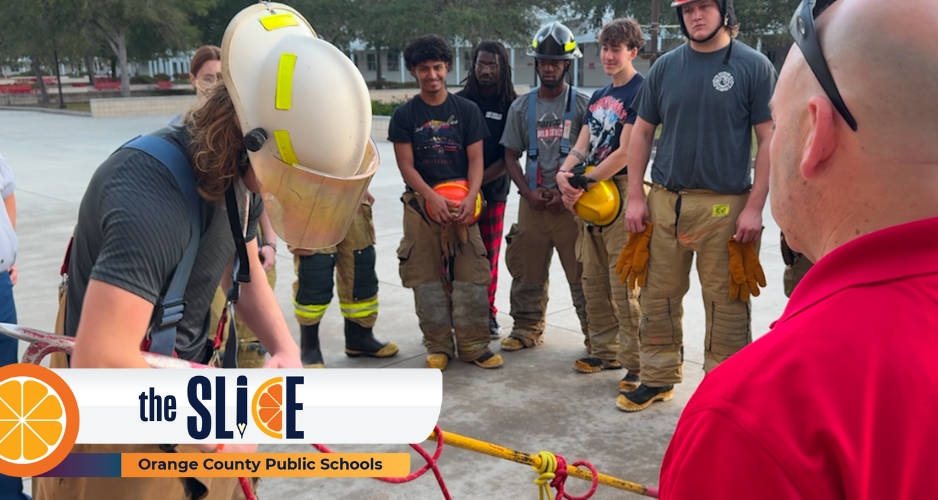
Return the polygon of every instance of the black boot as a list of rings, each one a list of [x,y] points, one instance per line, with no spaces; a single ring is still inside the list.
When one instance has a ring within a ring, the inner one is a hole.
[[[346,354],[350,357],[355,357],[366,356],[380,358],[384,358],[393,356],[397,354],[399,350],[397,345],[392,342],[382,343],[375,338],[371,328],[366,328],[346,318],[345,323]]]
[[[323,357],[320,349],[319,336],[319,324],[313,325],[301,325],[301,359],[305,368],[325,368]]]

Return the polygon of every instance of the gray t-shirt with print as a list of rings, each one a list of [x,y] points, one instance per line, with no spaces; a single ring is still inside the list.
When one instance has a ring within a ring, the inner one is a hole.
[[[775,87],[778,72],[764,55],[738,41],[733,41],[730,59],[724,64],[728,48],[711,53],[696,52],[685,44],[664,55],[654,63],[633,107],[642,119],[654,125],[662,124],[662,129],[652,170],[652,180],[670,189],[707,189],[726,194],[741,194],[751,189],[752,126],[772,119],[768,104]]]
[[[557,97],[550,99],[537,98],[536,116],[538,144],[538,164],[540,173],[538,185],[552,189],[557,187],[555,176],[564,159],[560,153],[561,138],[566,131],[571,148],[575,145],[588,107],[589,97],[580,91],[575,92],[574,116],[569,126],[565,125],[564,118],[567,109],[570,87]],[[499,143],[503,146],[524,154],[528,149],[529,143],[528,120],[527,110],[529,95],[525,94],[517,98],[510,107],[504,132]],[[526,180],[537,173],[530,172],[531,159],[528,158],[525,167]]]

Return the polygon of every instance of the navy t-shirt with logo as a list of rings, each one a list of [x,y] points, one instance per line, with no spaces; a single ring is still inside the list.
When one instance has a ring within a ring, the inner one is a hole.
[[[442,104],[435,106],[427,105],[418,94],[394,111],[389,126],[389,141],[396,143],[410,143],[414,153],[414,167],[426,183],[432,187],[443,181],[468,178],[469,163],[466,147],[486,138],[489,134],[478,107],[475,103],[450,93]]]
[[[686,189],[708,189],[725,194],[741,194],[751,189],[752,126],[771,120],[771,113],[768,104],[775,87],[777,72],[769,60],[762,54],[738,41],[732,41],[732,54],[726,62],[728,47],[711,53],[696,52],[687,43],[667,53],[655,62],[633,105],[642,119],[653,125],[662,124],[662,129],[652,170],[652,180],[673,190]]]
[[[590,135],[590,141],[588,163],[594,166],[598,165],[620,147],[620,139],[623,127],[627,124],[634,124],[637,116],[631,106],[645,78],[637,72],[627,83],[615,88],[611,83],[593,93],[589,103],[585,119]]]

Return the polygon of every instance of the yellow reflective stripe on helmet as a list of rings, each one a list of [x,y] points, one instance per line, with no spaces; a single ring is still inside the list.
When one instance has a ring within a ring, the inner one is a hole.
[[[285,27],[298,26],[299,24],[296,18],[291,13],[282,13],[268,16],[261,18],[260,21],[266,30],[270,31]]]
[[[294,311],[297,316],[310,319],[317,319],[323,316],[329,304],[321,305],[307,305],[299,304],[294,299]]]
[[[340,303],[340,308],[343,316],[347,318],[363,318],[376,313],[378,309],[378,301],[376,297],[374,300],[354,304]]]
[[[279,62],[275,94],[275,108],[279,110],[290,110],[292,103],[292,87],[294,70],[297,58],[296,54],[286,53],[282,53]]]
[[[598,183],[603,189],[604,193],[607,197],[611,197],[612,193],[609,182],[600,182]]]
[[[575,40],[571,40],[564,45],[564,48],[565,52],[570,52],[576,49],[576,44]]]
[[[282,161],[291,165],[298,163],[292,144],[292,141],[289,132],[285,130],[274,130],[274,137],[277,144],[280,155]]]

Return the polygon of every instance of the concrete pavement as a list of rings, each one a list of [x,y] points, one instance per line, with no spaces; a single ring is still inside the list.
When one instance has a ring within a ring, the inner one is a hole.
[[[614,405],[621,371],[584,375],[573,371],[573,361],[586,353],[559,260],[554,258],[545,344],[535,349],[504,353],[505,367],[490,372],[455,360],[444,374],[444,401],[439,423],[443,429],[531,453],[548,450],[573,460],[588,459],[603,473],[657,487],[660,463],[683,407],[702,379],[704,312],[696,272],[685,302],[685,382],[677,387],[675,399],[634,415],[621,412]],[[98,165],[117,147],[134,136],[164,127],[171,115],[96,119],[32,112],[0,111],[0,151],[17,175],[18,233],[20,238],[19,283],[15,289],[20,324],[51,331],[55,322],[57,274],[85,187]],[[423,368],[425,355],[414,310],[412,292],[401,287],[397,269],[396,250],[402,235],[402,205],[399,200],[403,187],[390,144],[377,137],[382,164],[370,188],[376,199],[374,214],[377,238],[380,311],[376,331],[381,338],[394,340],[402,347],[399,355],[388,360],[350,359],[343,354],[342,318],[334,302],[323,320],[322,341],[326,365],[334,370],[367,367]],[[449,447],[438,462],[453,498],[536,498],[535,473],[531,468]],[[398,499],[443,498],[431,473],[412,483],[394,486],[367,479],[264,479],[259,488],[259,498]],[[769,284],[754,301],[753,332],[757,339],[781,313],[786,302],[782,289],[783,264],[779,252],[779,231],[766,206],[761,259]],[[276,293],[295,339],[300,331],[292,315],[293,257],[280,244]],[[510,330],[509,301],[510,277],[502,261],[497,301],[499,320],[506,332]],[[638,498],[630,493],[600,487],[593,499]],[[330,444],[341,451],[406,451],[400,446],[354,447]],[[517,218],[518,196],[513,193],[507,209],[505,232]],[[313,451],[303,445],[263,447],[272,451]],[[568,490],[581,495],[589,484],[570,478]],[[421,458],[412,452],[413,468],[421,466]]]

